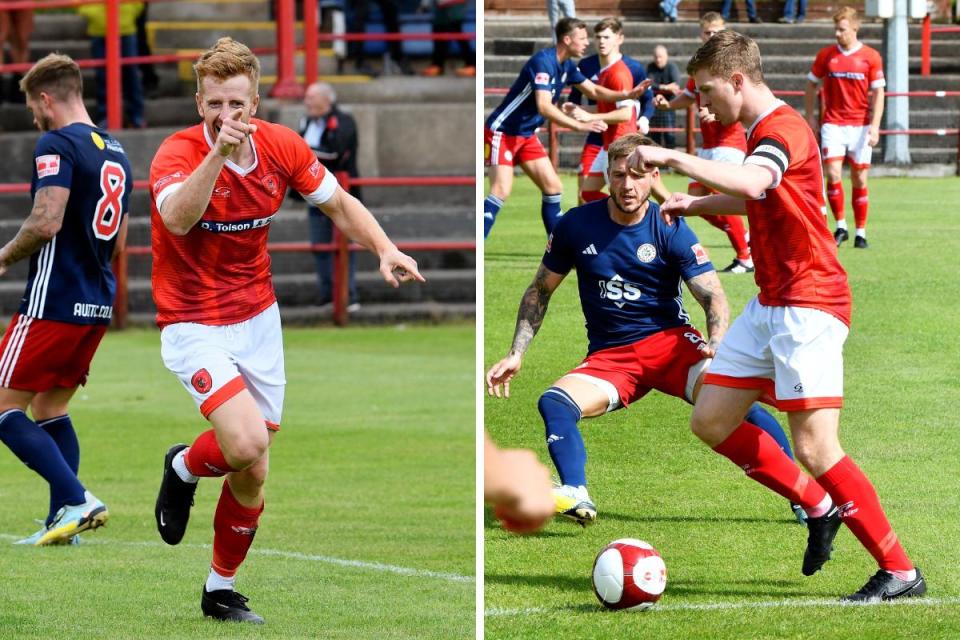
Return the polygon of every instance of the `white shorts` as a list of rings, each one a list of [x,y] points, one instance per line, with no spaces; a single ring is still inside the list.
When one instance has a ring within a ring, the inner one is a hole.
[[[731,164],[742,165],[746,156],[744,151],[736,148],[720,146],[708,149],[697,149],[697,157],[707,160],[722,162]],[[699,185],[701,184],[692,178],[688,181],[690,185]]]
[[[166,367],[175,374],[193,398],[204,417],[209,417],[210,413],[244,389],[249,391],[258,405],[268,428],[279,431],[284,396],[285,382],[282,334],[278,306],[275,301],[271,306],[250,319],[232,325],[214,326],[187,322],[168,325],[161,331],[161,356]]]
[[[853,126],[830,124],[822,124],[821,129],[821,144],[823,161],[840,160],[849,157],[851,165],[858,168],[870,166],[873,148],[868,144],[869,132],[869,126]]]
[[[753,298],[728,330],[704,379],[704,383],[736,388],[759,389],[766,395],[761,398],[783,411],[796,411],[820,408],[841,408],[843,403],[843,369],[842,348],[850,329],[835,316],[819,310],[805,307],[768,307]]]
[[[605,183],[609,185],[609,178],[607,174],[608,164],[608,154],[606,149],[601,149],[597,154],[594,159],[589,170],[588,175],[601,175],[604,179]]]

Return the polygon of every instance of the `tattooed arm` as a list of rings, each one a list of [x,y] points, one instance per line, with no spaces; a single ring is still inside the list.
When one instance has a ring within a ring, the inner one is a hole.
[[[541,263],[534,279],[523,295],[518,311],[515,332],[511,349],[508,355],[490,369],[486,375],[488,393],[501,398],[501,384],[504,397],[509,397],[509,382],[520,369],[523,355],[542,324],[551,295],[565,278],[565,274],[558,274],[548,269]]]
[[[716,271],[711,271],[694,277],[686,281],[687,287],[705,311],[708,345],[705,354],[711,357],[715,354],[716,349],[727,330],[730,321],[729,306]]]
[[[0,249],[0,275],[6,272],[11,265],[39,250],[58,233],[62,225],[70,190],[63,187],[51,186],[42,188],[36,192],[32,210],[14,238]]]

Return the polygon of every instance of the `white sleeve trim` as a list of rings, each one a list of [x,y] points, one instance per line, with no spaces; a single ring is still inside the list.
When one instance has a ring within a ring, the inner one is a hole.
[[[807,78],[810,82],[817,84],[820,82],[821,78],[820,78],[813,74],[812,70],[811,72],[808,73]]]
[[[884,78],[881,78],[874,81],[870,84],[870,89],[875,89],[885,87],[886,83]]]
[[[774,181],[767,189],[768,190],[774,189],[778,187],[782,179],[782,172],[776,162],[769,158],[751,155],[745,159],[744,164],[751,164],[766,167],[773,173]]]
[[[627,106],[634,106],[637,101],[629,99],[618,101],[614,104],[617,108],[621,108]]]
[[[162,211],[162,206],[166,199],[182,187],[183,182],[177,182],[166,187],[156,196],[156,203],[158,212]]]
[[[324,176],[320,185],[315,191],[309,194],[302,194],[307,201],[311,204],[318,207],[330,200],[338,187],[338,183],[332,172],[327,171]]]

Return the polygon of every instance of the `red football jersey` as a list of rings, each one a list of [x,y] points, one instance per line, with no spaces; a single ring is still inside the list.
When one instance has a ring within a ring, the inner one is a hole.
[[[217,178],[210,201],[202,217],[185,236],[177,236],[168,231],[160,218],[159,209],[167,197],[174,193],[201,163],[214,146],[206,127],[201,124],[173,134],[161,144],[151,165],[150,184],[152,199],[152,285],[159,327],[180,321],[213,325],[232,324],[251,318],[276,300],[271,279],[271,261],[266,248],[270,222],[280,207],[289,186],[308,197],[312,203],[320,204],[332,197],[337,185],[335,178],[327,172],[301,137],[286,127],[254,119],[259,130],[249,137],[255,157],[252,166],[244,169],[228,160]]]
[[[837,44],[823,48],[816,57],[808,78],[813,82],[823,81],[824,103],[823,123],[860,126],[870,124],[870,108],[868,98],[869,90],[885,87],[882,61],[879,53],[871,47],[858,43],[857,47],[849,51],[844,51]]]
[[[611,143],[622,135],[638,132],[638,128],[636,111],[633,107],[633,100],[625,100],[615,103],[601,101],[597,102],[597,113],[609,113],[625,106],[631,106],[630,120],[615,125],[611,125],[602,133],[603,147],[606,150]],[[613,91],[627,91],[633,88],[633,75],[621,58],[599,71],[597,83]]]
[[[724,125],[717,120],[700,123],[703,149],[710,149],[718,147],[731,147],[746,152],[747,148],[745,131],[739,121],[731,125]],[[695,98],[698,110],[700,105],[700,94],[696,87],[693,77],[689,77],[684,93],[690,97]]]
[[[851,314],[851,296],[846,274],[837,257],[837,247],[823,215],[823,181],[819,148],[813,133],[803,118],[794,109],[777,100],[776,105],[758,118],[748,131],[748,152],[745,164],[763,165],[774,173],[775,179],[762,199],[746,201],[750,231],[750,245],[755,267],[755,280],[760,289],[759,300],[763,305],[811,307],[832,314],[849,326]]]

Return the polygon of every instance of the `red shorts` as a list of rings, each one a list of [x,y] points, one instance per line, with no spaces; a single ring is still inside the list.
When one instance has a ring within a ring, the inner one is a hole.
[[[38,393],[57,388],[71,388],[85,384],[89,371],[89,365],[107,328],[106,325],[84,325],[32,318],[18,314],[13,316],[0,345],[0,387]]]
[[[506,135],[501,132],[493,132],[488,128],[484,129],[484,158],[485,166],[513,166],[547,157],[547,153],[536,134],[527,137]]]
[[[603,173],[591,172],[591,168],[597,156],[602,149],[602,145],[585,144],[581,154],[579,169],[579,175],[586,177],[587,176],[602,176]]]
[[[599,350],[587,356],[581,364],[572,370],[567,375],[584,378],[607,390],[611,396],[610,411],[619,407],[616,401],[625,406],[644,397],[652,388],[690,402],[694,383],[700,371],[696,369],[691,375],[691,367],[706,361],[701,350],[707,345],[701,334],[693,327],[683,326],[663,331],[631,344]]]

